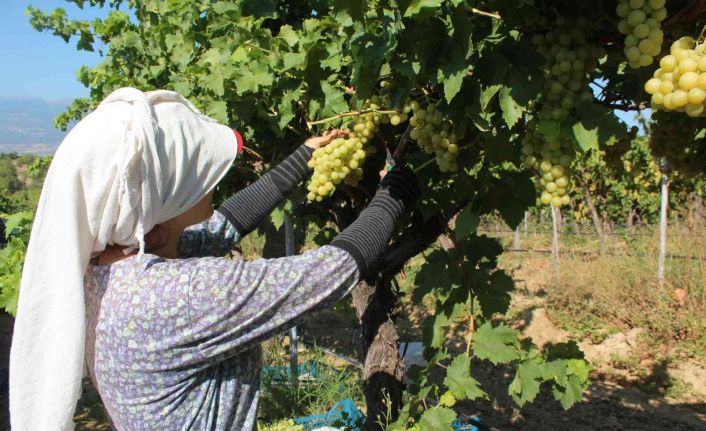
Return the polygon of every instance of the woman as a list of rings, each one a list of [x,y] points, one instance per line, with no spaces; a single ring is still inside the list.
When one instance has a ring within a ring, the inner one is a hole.
[[[72,130],[56,152],[43,187],[25,261],[10,363],[10,406],[13,431],[70,430],[85,365],[117,430],[246,430],[254,428],[258,400],[261,341],[296,324],[303,317],[344,297],[387,246],[396,220],[419,195],[415,175],[403,167],[388,172],[366,210],[328,246],[293,257],[239,263],[222,257],[240,238],[250,232],[310,172],[307,163],[314,149],[342,133],[335,131],[311,139],[258,181],[226,200],[214,213],[211,203],[212,191],[228,170],[243,145],[238,134],[199,113],[189,102],[174,92],[160,91],[145,93],[128,87],[114,92]]]

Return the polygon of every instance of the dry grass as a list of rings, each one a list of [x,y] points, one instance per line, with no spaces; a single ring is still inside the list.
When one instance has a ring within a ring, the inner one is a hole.
[[[503,266],[518,271],[522,266],[526,283],[535,285],[534,291],[540,289],[546,293],[547,307],[553,320],[574,334],[597,342],[614,332],[624,332],[637,327],[644,329],[644,338],[650,354],[659,357],[672,356],[706,358],[706,264],[704,248],[706,232],[690,230],[684,227],[669,227],[667,253],[685,258],[667,258],[665,269],[665,280],[663,286],[656,282],[658,243],[656,228],[646,228],[629,235],[609,235],[602,255],[597,237],[590,235],[564,235],[561,239],[559,277],[555,277],[550,256],[538,254],[530,255],[504,254]],[[547,234],[529,234],[522,238],[522,248],[550,249],[551,236]],[[538,270],[533,280],[528,279],[527,266],[535,266]],[[503,239],[508,245],[512,238],[506,234]]]

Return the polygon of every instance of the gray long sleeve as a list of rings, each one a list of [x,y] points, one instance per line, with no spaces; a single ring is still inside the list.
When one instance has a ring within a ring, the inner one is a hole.
[[[282,202],[287,194],[310,174],[311,170],[307,164],[315,150],[303,145],[275,167],[249,186],[236,193],[221,204],[217,210],[224,215],[237,230],[240,235],[244,236],[256,228],[265,217],[278,205]]]
[[[355,260],[358,266],[361,277],[365,276],[372,265],[382,254],[388,245],[396,223],[406,208],[413,204],[420,195],[420,191],[415,174],[409,169],[402,167],[396,167],[387,174],[381,183],[378,191],[367,207],[361,213],[357,219],[334,239],[330,244],[348,252]]]

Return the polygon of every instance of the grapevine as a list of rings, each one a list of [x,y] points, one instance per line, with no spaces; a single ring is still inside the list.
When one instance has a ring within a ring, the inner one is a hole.
[[[645,91],[651,95],[652,108],[657,109],[684,112],[691,117],[700,117],[704,112],[704,103],[706,99],[706,56],[704,44],[696,45],[693,38],[687,36],[679,39],[672,44],[669,55],[664,56],[660,61],[660,67],[655,72],[652,78],[645,83]]]
[[[667,18],[667,11],[665,7],[666,0],[619,0],[616,10],[617,15],[621,18],[618,25],[618,30],[626,36],[624,40],[624,53],[628,60],[628,64],[634,69],[651,65],[656,57],[660,54],[664,35],[660,24]]]

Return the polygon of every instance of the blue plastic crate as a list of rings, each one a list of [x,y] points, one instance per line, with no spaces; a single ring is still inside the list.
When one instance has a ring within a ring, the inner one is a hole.
[[[482,422],[479,416],[474,416],[467,420],[456,419],[452,424],[453,430],[456,431],[487,431],[491,429]]]
[[[354,431],[363,431],[362,426],[365,420],[363,413],[356,407],[352,400],[346,399],[335,404],[328,412],[323,414],[293,419],[295,423],[301,425],[307,430],[312,430],[324,426],[339,428],[344,428]]]
[[[272,381],[285,383],[291,381],[291,368],[288,366],[264,366],[262,369],[262,377]],[[303,363],[298,365],[298,375],[300,381],[312,380],[317,378],[319,365],[317,361],[311,360],[307,360]]]

